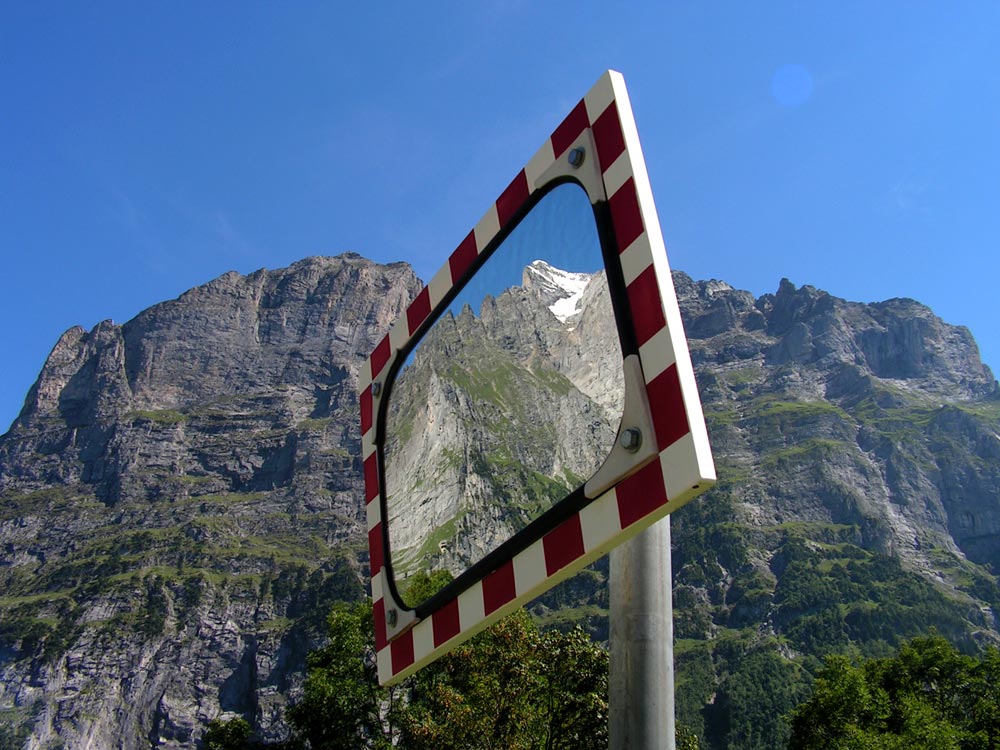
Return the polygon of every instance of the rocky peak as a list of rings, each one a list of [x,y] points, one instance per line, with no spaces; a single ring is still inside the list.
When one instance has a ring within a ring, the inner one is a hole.
[[[695,281],[677,272],[673,277],[696,359],[709,350],[717,363],[752,360],[761,356],[768,365],[801,367],[823,382],[838,376],[844,366],[856,368],[860,374],[898,383],[902,388],[917,388],[953,397],[983,397],[996,391],[997,385],[991,370],[982,363],[976,343],[967,328],[946,324],[924,305],[909,299],[895,299],[873,304],[850,302],[808,285],[797,288],[789,279],[782,279],[777,292],[754,299],[751,294],[715,281]]]
[[[522,287],[530,293],[535,295],[560,321],[565,322],[581,311],[581,300],[593,274],[569,272],[555,267],[542,260],[535,260],[525,268],[522,277]]]
[[[15,427],[34,416],[76,419],[74,413],[88,414],[84,421],[114,416],[112,412],[133,409],[168,409],[277,385],[304,385],[329,381],[332,367],[348,364],[351,371],[372,350],[378,331],[384,331],[410,300],[420,283],[406,264],[381,266],[352,253],[334,257],[312,257],[276,271],[262,269],[246,276],[231,271],[176,298],[145,310],[121,327],[107,320],[88,333],[78,326],[70,329],[57,341]],[[99,393],[107,396],[107,412],[95,400]]]
[[[58,340],[27,399],[24,408],[0,447],[0,487],[9,486],[19,476],[28,481],[62,481],[102,477],[114,432],[127,415],[145,412],[185,411],[219,401],[253,396],[280,388],[314,397],[334,390],[349,392],[356,382],[357,367],[420,288],[420,283],[407,264],[379,265],[352,253],[339,256],[307,258],[279,271],[262,269],[244,277],[233,271],[142,312],[122,326],[106,320],[89,332],[74,326]],[[296,407],[288,412],[304,419],[314,410]],[[34,451],[44,458],[28,461],[17,458]],[[75,449],[88,444],[88,458]],[[101,494],[110,498],[116,491],[107,487]]]

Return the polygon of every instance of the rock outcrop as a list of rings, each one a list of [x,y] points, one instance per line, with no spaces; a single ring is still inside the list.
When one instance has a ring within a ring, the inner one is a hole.
[[[324,612],[334,600],[360,597],[366,561],[356,400],[357,368],[421,286],[407,265],[380,266],[350,253],[336,258],[308,258],[286,269],[242,276],[233,272],[148,310],[122,326],[106,321],[89,332],[74,327],[59,339],[14,426],[0,441],[0,717],[28,734],[28,747],[41,748],[57,738],[68,748],[193,747],[209,720],[233,713],[247,717],[263,739],[283,736],[283,704],[300,679],[306,653],[322,632]]]
[[[11,431],[0,438],[0,723],[1,737],[29,748],[195,748],[208,720],[241,714],[264,741],[284,737],[283,708],[301,684],[305,655],[319,640],[330,603],[362,596],[367,556],[356,400],[357,368],[421,287],[408,265],[381,266],[350,254],[303,260],[287,269],[223,276],[127,321],[69,330],[56,344]],[[677,628],[686,648],[678,653],[679,712],[715,748],[728,747],[724,716],[740,693],[734,682],[760,650],[794,671],[836,648],[874,652],[930,625],[967,644],[997,642],[1000,599],[1000,393],[968,330],[948,325],[911,299],[859,305],[783,280],[776,293],[758,298],[718,281],[699,281],[674,274],[719,470],[719,487],[674,516]],[[573,462],[612,435],[618,365],[607,317],[593,316],[601,280],[567,279],[538,265],[514,288],[444,322],[427,351],[461,339],[475,344],[460,372],[428,367],[412,386],[433,414],[438,434],[425,429],[424,452],[401,457],[410,477],[440,466],[438,481],[460,488],[534,476],[541,497],[551,481],[566,489],[586,468]],[[606,568],[599,564],[531,606],[544,623],[582,622],[605,638]],[[489,524],[455,507],[425,507],[431,528],[462,527],[447,553],[471,558],[518,522],[523,507],[496,508]],[[521,409],[517,422],[482,430],[482,418],[501,403]],[[472,429],[475,455],[447,453]],[[567,450],[553,449],[555,433],[574,436]]]
[[[776,294],[755,299],[720,282],[697,282],[675,273],[693,360],[699,375],[715,450],[726,468],[758,477],[734,489],[748,521],[778,523],[784,518],[857,523],[863,520],[873,536],[865,544],[903,557],[916,567],[935,568],[928,551],[940,547],[978,563],[1000,565],[1000,536],[996,535],[1000,510],[1000,438],[996,437],[996,418],[1000,411],[1000,392],[990,369],[982,363],[970,331],[946,324],[914,300],[897,299],[870,305],[847,302],[808,286],[798,289],[783,279]],[[764,457],[799,465],[805,472],[780,483],[759,465]]]

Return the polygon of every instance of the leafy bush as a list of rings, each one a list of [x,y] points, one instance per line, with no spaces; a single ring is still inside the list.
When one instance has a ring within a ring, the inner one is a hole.
[[[870,660],[857,664],[842,656],[830,656],[816,678],[811,696],[791,714],[790,750],[892,750],[918,747],[933,750],[954,750],[993,749],[1000,747],[1000,652],[993,648],[980,658],[963,655],[943,637],[935,635],[914,639],[903,645],[895,656]]]

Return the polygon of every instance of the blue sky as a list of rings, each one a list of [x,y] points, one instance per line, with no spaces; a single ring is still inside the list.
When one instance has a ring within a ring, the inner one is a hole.
[[[718,278],[758,294],[775,291],[782,276],[861,302],[906,295],[930,305],[944,320],[971,327],[989,364],[1000,369],[994,290],[1000,264],[1000,4],[990,2],[697,3],[687,2],[612,3],[6,3],[0,13],[0,349],[0,431],[10,424],[58,335],[75,324],[90,328],[105,318],[125,322],[146,307],[226,272],[282,267],[308,255],[356,251],[379,261],[407,260],[427,280],[575,102],[608,67],[622,71],[628,83],[672,266],[699,278]]]

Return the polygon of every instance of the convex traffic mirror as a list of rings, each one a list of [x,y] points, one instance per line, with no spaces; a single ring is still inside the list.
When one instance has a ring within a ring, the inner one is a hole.
[[[361,434],[375,638],[380,683],[397,682],[704,492],[715,482],[714,465],[663,242],[624,81],[609,70],[579,102],[468,233],[371,354],[359,375]],[[440,586],[428,586],[427,572]]]

